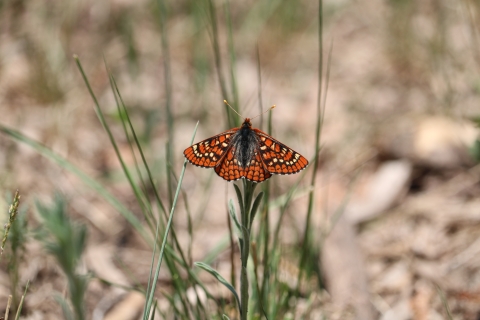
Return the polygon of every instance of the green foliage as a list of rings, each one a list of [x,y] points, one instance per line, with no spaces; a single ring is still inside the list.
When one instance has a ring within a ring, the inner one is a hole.
[[[53,205],[48,206],[37,202],[36,206],[42,220],[42,224],[37,237],[42,241],[45,249],[54,256],[68,279],[69,296],[73,311],[60,295],[56,299],[60,303],[66,319],[82,320],[86,318],[84,303],[84,296],[87,288],[88,280],[86,276],[77,273],[77,266],[85,247],[87,232],[86,227],[71,221],[66,211],[66,205],[65,201],[60,195],[56,195]]]

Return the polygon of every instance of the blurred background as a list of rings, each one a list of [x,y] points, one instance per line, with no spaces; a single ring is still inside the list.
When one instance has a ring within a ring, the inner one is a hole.
[[[52,298],[54,292],[65,295],[67,283],[60,268],[35,234],[42,225],[35,202],[52,203],[56,192],[64,195],[70,218],[87,226],[88,236],[79,269],[128,288],[147,285],[152,249],[110,202],[78,175],[13,134],[10,128],[40,143],[107,189],[145,225],[143,216],[108,137],[96,115],[93,102],[72,55],[77,54],[128,167],[135,164],[122,128],[123,114],[117,110],[105,62],[115,78],[167,211],[184,161],[182,151],[189,146],[196,121],[200,121],[195,141],[200,141],[240,123],[242,119],[227,116],[223,100],[228,99],[244,117],[253,117],[274,104],[271,135],[313,161],[315,156],[315,128],[320,119],[317,110],[319,79],[319,3],[314,1],[136,1],[126,0],[92,1],[0,0],[0,175],[4,221],[15,189],[20,190],[26,237],[16,266],[16,281],[8,257],[0,260],[0,302],[30,282],[22,313],[24,319],[62,319],[61,306]],[[475,0],[373,0],[369,1],[329,0],[323,2],[323,96],[324,106],[318,172],[311,166],[300,175],[271,177],[270,224],[274,227],[285,209],[280,235],[282,259],[277,266],[287,289],[297,287],[299,251],[304,241],[305,221],[309,224],[313,246],[308,259],[312,265],[299,294],[289,295],[279,319],[480,319],[480,181],[478,132],[480,93],[480,2]],[[202,261],[213,254],[211,264],[227,279],[232,278],[227,207],[228,199],[234,198],[233,187],[208,170],[187,166],[173,228],[190,261]],[[137,319],[143,307],[143,295],[92,278],[85,297],[87,319]],[[173,288],[170,272],[161,269],[157,299],[169,318],[169,301],[163,296]],[[198,273],[216,299],[232,303],[231,294],[206,273]],[[253,126],[267,131],[267,114],[253,120]],[[306,220],[309,192],[315,192],[311,220]],[[287,207],[283,206],[288,190],[295,190]],[[311,188],[312,174],[317,183]]]

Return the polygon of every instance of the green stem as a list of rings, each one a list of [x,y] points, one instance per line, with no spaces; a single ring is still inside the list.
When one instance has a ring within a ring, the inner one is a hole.
[[[250,249],[251,217],[255,216],[255,212],[252,212],[252,203],[254,191],[257,185],[256,183],[243,179],[243,196],[239,191],[237,194],[238,199],[241,210],[242,232],[241,261],[241,273],[240,277],[241,287],[241,319],[244,320],[248,319],[249,281],[247,271],[247,266]]]
[[[242,252],[242,256],[241,261],[242,259],[241,278],[240,280],[241,284],[241,319],[246,320],[248,315],[248,305],[249,295],[248,291],[249,287],[249,282],[247,274],[247,266],[249,251],[249,239],[248,241],[249,233],[244,227],[243,229],[244,240],[245,239],[243,248]]]

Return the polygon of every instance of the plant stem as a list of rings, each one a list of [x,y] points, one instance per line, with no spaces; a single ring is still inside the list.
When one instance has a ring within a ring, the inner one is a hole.
[[[252,203],[254,191],[257,185],[256,183],[243,179],[243,196],[239,189],[235,186],[236,191],[240,207],[242,228],[241,251],[241,273],[240,277],[241,287],[241,319],[244,320],[248,319],[249,282],[247,272],[247,266],[250,249],[250,237],[252,221],[258,207],[254,205],[252,211]],[[256,197],[263,197],[262,192]]]

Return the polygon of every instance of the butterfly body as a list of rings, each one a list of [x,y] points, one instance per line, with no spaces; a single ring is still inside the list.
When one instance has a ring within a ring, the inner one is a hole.
[[[234,151],[234,156],[238,163],[241,168],[247,168],[250,162],[254,158],[256,151],[258,143],[258,138],[256,134],[252,129],[251,121],[247,118],[242,125],[239,130],[232,135],[230,143]]]
[[[207,168],[215,168],[215,171],[219,176],[228,181],[236,180],[243,178],[256,182],[261,182],[269,178],[274,174],[294,174],[306,168],[309,162],[301,155],[262,131],[258,129],[252,128],[251,120],[247,117],[240,128],[234,128],[193,145],[184,150],[184,154],[187,160],[191,163],[197,166]]]

